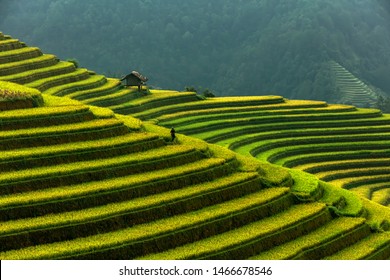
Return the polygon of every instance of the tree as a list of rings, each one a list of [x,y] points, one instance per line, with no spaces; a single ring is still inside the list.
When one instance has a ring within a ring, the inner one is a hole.
[[[377,108],[381,110],[382,112],[386,113],[390,113],[390,97],[385,97],[381,95],[378,98],[377,104]]]

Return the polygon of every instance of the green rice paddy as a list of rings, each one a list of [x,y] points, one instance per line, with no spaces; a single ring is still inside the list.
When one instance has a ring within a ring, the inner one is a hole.
[[[86,69],[78,68],[0,33],[0,90],[9,88],[11,81],[40,99],[40,104],[31,108],[0,111],[0,259],[390,259],[389,165],[390,157],[390,117],[378,110],[306,100],[289,100],[277,95],[234,97],[201,98],[194,93],[144,88],[141,92],[121,85],[119,80],[98,75]],[[170,130],[174,126],[177,138],[171,142]]]

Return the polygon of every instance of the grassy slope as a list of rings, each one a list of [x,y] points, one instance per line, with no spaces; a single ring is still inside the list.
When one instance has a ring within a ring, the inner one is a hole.
[[[389,229],[390,213],[387,208],[360,198],[352,193],[322,182],[312,175],[303,172],[280,167],[237,154],[219,146],[210,144],[198,139],[178,134],[177,149],[169,146],[160,148],[161,154],[155,153],[156,159],[169,151],[183,153],[193,149],[209,159],[203,160],[206,174],[229,172],[228,180],[236,180],[243,174],[249,174],[245,181],[254,176],[269,193],[271,204],[261,201],[254,207],[256,192],[251,183],[244,188],[223,189],[225,175],[213,175],[208,182],[199,181],[203,176],[192,176],[189,182],[190,174],[203,166],[197,158],[192,166],[179,164],[185,157],[173,162],[172,168],[164,167],[161,176],[146,172],[146,163],[154,153],[146,153],[131,160],[118,161],[115,172],[122,172],[119,178],[99,177],[101,181],[77,184],[78,177],[83,181],[93,175],[83,176],[86,171],[101,175],[105,169],[98,166],[99,162],[73,164],[71,160],[84,161],[81,151],[90,155],[101,147],[91,138],[69,138],[67,143],[59,141],[43,145],[49,135],[81,125],[73,125],[74,119],[66,119],[70,123],[54,128],[31,129],[25,128],[24,137],[40,139],[42,153],[35,153],[35,157],[46,156],[54,152],[61,156],[65,151],[70,162],[59,165],[53,157],[53,167],[32,168],[28,175],[18,174],[28,182],[24,186],[16,185],[7,188],[17,190],[19,194],[2,195],[1,200],[3,217],[7,222],[1,230],[1,239],[9,244],[9,251],[0,253],[0,258],[100,258],[121,257],[124,252],[134,252],[134,257],[167,258],[182,258],[183,253],[199,251],[199,255],[192,255],[188,258],[237,258],[241,256],[253,257],[263,251],[268,251],[268,258],[279,258],[270,250],[284,243],[282,235],[297,241],[286,246],[298,247],[299,256],[310,258],[331,256],[337,253],[354,258],[348,250],[349,246],[340,247],[344,240],[326,243],[329,238],[316,232],[316,228],[350,237],[352,244],[360,248],[359,258],[376,257],[373,253],[385,248],[385,256],[390,249],[388,235],[379,233],[378,241],[365,240],[371,236],[361,222],[379,232]],[[275,109],[289,116],[290,106],[301,108],[302,113],[314,107],[325,112],[327,105],[322,102],[285,102],[281,97],[271,96],[240,98],[220,98],[203,101],[197,100],[193,93],[182,93],[156,90],[147,95],[139,94],[126,98],[126,103],[121,104],[125,95],[134,94],[134,90],[118,94],[122,90],[116,82],[96,76],[87,77],[83,68],[80,75],[56,75],[32,82],[31,85],[44,88],[46,107],[35,111],[25,110],[25,121],[47,114],[48,118],[53,114],[48,108],[86,107],[78,102],[65,98],[56,98],[47,94],[69,95],[76,99],[81,95],[84,103],[93,103],[108,99],[110,108],[145,119],[150,118],[172,119],[183,112],[200,117],[198,109],[209,114],[214,110],[224,112],[216,119],[223,119],[228,111],[235,115],[247,111],[241,118],[245,122],[252,119],[248,110],[262,111],[264,115],[273,115]],[[145,134],[170,142],[169,129],[128,116],[116,115],[110,110],[92,106],[88,108],[97,119],[123,123],[135,135]],[[152,217],[156,214],[159,218],[153,223],[145,222],[132,229],[119,222],[118,231],[89,233],[87,229],[92,229],[97,225],[106,227],[116,219],[116,213],[126,212],[129,217],[131,207],[137,207]],[[17,77],[19,72],[9,69],[10,65],[16,69],[24,69],[24,62],[40,54],[35,48],[26,55],[24,50],[11,51],[2,55],[7,71]],[[31,156],[21,140],[12,146],[15,152],[4,156],[2,160],[20,167],[18,159]],[[50,181],[58,187],[32,189],[28,181],[40,176],[54,178],[60,173],[66,175],[64,181]],[[140,186],[139,194],[146,196],[146,201],[130,196],[119,203],[115,192],[126,186]],[[80,192],[91,193],[93,197],[106,187],[107,196],[118,202],[114,205],[103,201],[97,206],[94,198],[83,197]],[[343,228],[344,222],[340,221],[340,227],[328,221],[339,216],[347,216],[356,221],[357,229]],[[311,243],[307,232],[312,232],[312,236],[320,236],[327,255],[312,255],[319,250],[318,244]],[[292,200],[273,202],[272,193],[294,193],[296,198],[291,206]],[[64,223],[73,233],[70,241],[49,243],[66,234],[60,230]],[[140,180],[150,180],[161,193],[155,197],[144,188]],[[168,231],[178,249],[161,246],[157,252],[152,243],[168,244],[164,236]],[[176,178],[180,173],[186,189],[180,193],[174,180],[169,181],[168,177]],[[135,163],[140,173],[131,176],[121,170],[122,166],[129,165],[134,172]],[[172,202],[178,212],[170,219],[166,207]],[[196,237],[200,232],[190,225],[198,223],[199,228],[210,232],[208,236]],[[120,131],[116,130],[113,145],[121,147],[122,140],[127,143],[129,139],[116,138]],[[2,176],[14,185],[16,173],[10,171]],[[354,108],[336,105],[339,114],[347,114]],[[20,138],[21,132],[12,129],[3,136]],[[31,219],[28,208],[42,213],[40,217]],[[33,247],[22,242],[26,237],[40,245]],[[155,235],[149,242],[143,235],[146,229]],[[285,216],[297,218],[289,224],[282,224]],[[263,232],[256,231],[256,222],[268,229]],[[167,205],[151,206],[160,200],[170,201]],[[15,218],[7,218],[6,213],[14,208]],[[184,205],[199,205],[198,208],[184,210]],[[131,240],[143,240],[144,247],[141,251],[137,242]],[[200,192],[211,188],[219,188],[218,192]],[[47,245],[39,236],[46,236],[51,240]],[[115,165],[117,155],[110,155],[111,161]],[[251,254],[248,250],[252,245],[258,249]],[[42,165],[42,161],[31,159],[31,163]],[[234,228],[224,228],[223,224],[235,224]],[[370,251],[360,244],[371,243]],[[182,235],[180,228],[187,228],[187,234]],[[241,238],[249,229],[251,236]],[[82,209],[84,202],[92,208]],[[204,244],[208,247],[208,252],[202,252]],[[200,194],[201,199],[196,199],[195,190]],[[70,203],[77,196],[80,202]],[[163,166],[161,160],[153,166]],[[35,202],[31,205],[27,204],[31,199]],[[264,247],[259,244],[275,244]],[[231,211],[237,209],[227,216],[226,211]],[[97,157],[101,157],[102,153],[96,152]],[[226,166],[225,171],[217,166]],[[109,144],[110,134],[105,141]],[[271,211],[285,211],[278,214]],[[45,213],[49,209],[55,213]],[[117,242],[125,244],[118,247]],[[186,246],[197,248],[189,250]],[[9,119],[9,113],[3,117]],[[265,191],[262,196],[266,200]]]

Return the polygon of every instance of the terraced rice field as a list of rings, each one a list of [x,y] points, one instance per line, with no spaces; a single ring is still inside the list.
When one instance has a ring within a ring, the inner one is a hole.
[[[336,87],[338,91],[338,99],[337,103],[350,104],[359,107],[375,107],[378,100],[378,94],[366,84],[355,76],[350,72],[338,63],[334,61],[330,61],[330,67],[334,74],[336,79]]]
[[[0,112],[0,220],[0,259],[324,259],[390,259],[389,209],[351,192],[319,180],[315,175],[271,164],[290,165],[286,162],[296,156],[319,157],[312,161],[301,159],[294,165],[308,165],[306,169],[320,168],[312,174],[331,176],[331,183],[356,177],[365,166],[358,163],[367,160],[370,169],[359,180],[374,178],[369,193],[371,200],[384,202],[387,198],[385,183],[388,159],[388,117],[375,110],[365,110],[343,105],[329,105],[323,102],[287,100],[279,96],[199,99],[195,93],[160,90],[139,92],[121,86],[117,80],[97,75],[85,69],[78,69],[0,33],[0,80],[14,81],[43,91],[44,107]],[[153,124],[157,122],[179,132],[178,140],[171,143],[169,129]],[[334,177],[330,164],[337,165],[344,175]],[[180,133],[192,135],[220,144],[214,145]],[[349,188],[360,195],[362,186]],[[237,150],[240,154],[224,149],[221,145]],[[260,161],[244,155],[256,155]],[[362,159],[360,154],[372,154]]]
[[[336,105],[315,101],[301,101],[280,99],[278,103],[253,106],[244,106],[225,103],[226,107],[205,109],[213,100],[204,101],[205,107],[199,106],[199,110],[186,110],[186,105],[182,105],[183,110],[154,117],[160,126],[175,127],[176,131],[227,147],[239,153],[253,156],[261,160],[290,168],[296,168],[316,175],[320,179],[351,190],[367,198],[386,206],[390,203],[389,189],[390,145],[390,116],[383,114],[377,109],[365,109],[347,105]],[[360,190],[363,188],[371,189],[365,193]],[[147,116],[148,111],[142,113]],[[163,108],[163,112],[169,109]]]

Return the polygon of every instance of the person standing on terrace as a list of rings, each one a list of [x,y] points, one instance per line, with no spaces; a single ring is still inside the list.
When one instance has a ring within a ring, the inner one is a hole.
[[[174,128],[172,128],[170,132],[172,140],[171,139],[172,143],[176,137],[175,132],[176,132]]]

